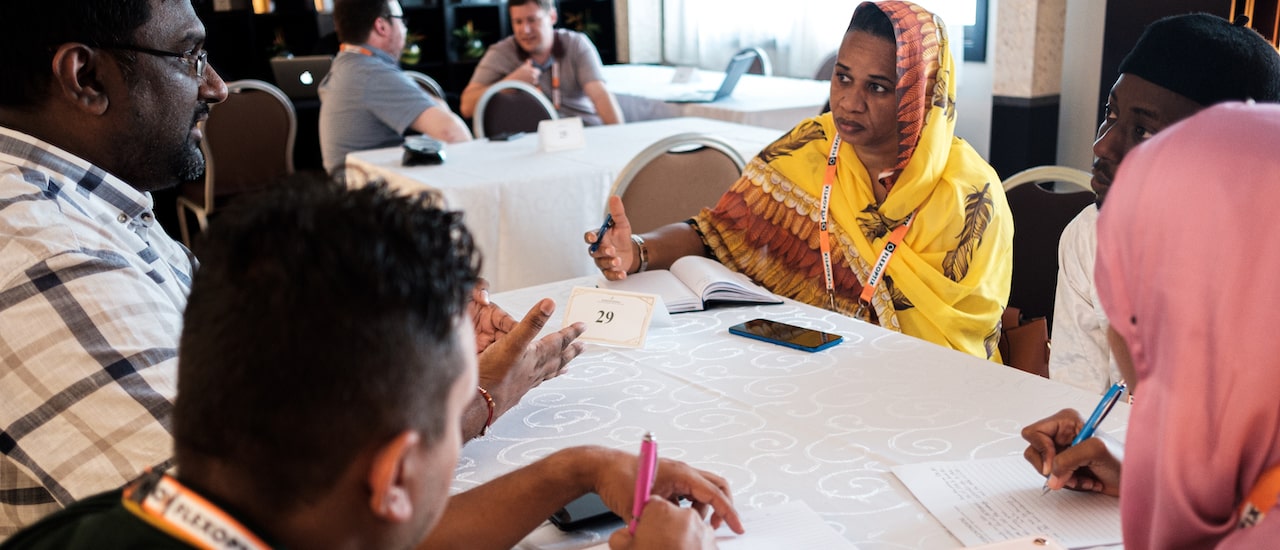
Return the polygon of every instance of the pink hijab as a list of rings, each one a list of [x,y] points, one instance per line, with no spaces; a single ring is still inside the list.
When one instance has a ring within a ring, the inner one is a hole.
[[[1127,341],[1137,374],[1136,403],[1130,417],[1121,489],[1121,509],[1126,549],[1189,547],[1262,548],[1280,544],[1280,508],[1252,529],[1236,530],[1237,507],[1262,473],[1280,462],[1280,106],[1231,103],[1209,108],[1164,131],[1125,157],[1098,223],[1096,285],[1112,325]]]

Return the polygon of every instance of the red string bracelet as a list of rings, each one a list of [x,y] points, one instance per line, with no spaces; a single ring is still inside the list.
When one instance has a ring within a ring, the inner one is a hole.
[[[479,434],[480,436],[484,436],[493,423],[496,405],[494,400],[488,391],[483,388],[484,387],[477,386],[478,392],[485,399],[488,409],[488,416],[486,421]]]

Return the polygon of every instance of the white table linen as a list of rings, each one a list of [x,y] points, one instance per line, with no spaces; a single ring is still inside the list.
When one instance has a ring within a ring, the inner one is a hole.
[[[723,138],[748,160],[783,133],[775,130],[700,118],[683,118],[585,129],[586,148],[551,153],[539,152],[537,135],[527,135],[508,142],[476,141],[446,146],[446,160],[442,165],[401,167],[402,148],[396,147],[353,153],[348,156],[349,180],[357,183],[369,175],[382,178],[395,187],[408,191],[436,190],[442,195],[446,207],[464,212],[466,222],[484,256],[483,274],[496,292],[598,272],[587,254],[582,235],[600,227],[613,181],[630,160],[644,148],[662,138],[684,132],[704,132]],[[676,213],[691,216],[697,212]]]
[[[696,69],[692,82],[677,84],[671,82],[677,67],[657,65],[620,64],[604,66],[602,74],[608,88],[616,97],[628,122],[687,116],[708,118],[785,130],[790,130],[803,119],[818,115],[829,96],[829,82],[816,80],[746,74],[740,79],[731,96],[712,103],[667,103],[665,99],[686,92],[718,89],[725,73]]]
[[[571,445],[594,444],[635,452],[644,433],[652,431],[659,442],[659,456],[678,459],[728,478],[738,507],[759,508],[801,499],[859,548],[954,548],[961,545],[889,470],[895,465],[943,460],[952,461],[1020,454],[1026,446],[1018,434],[1024,425],[1068,407],[1089,413],[1098,396],[814,307],[789,301],[781,305],[727,308],[673,315],[673,327],[652,329],[645,349],[636,350],[590,345],[562,376],[541,384],[496,422],[489,434],[465,445],[452,487],[456,493]],[[760,316],[843,335],[846,341],[825,351],[812,354],[730,335],[726,328]],[[583,278],[493,295],[493,301],[511,312],[524,312],[541,297],[554,297],[562,310],[572,284],[594,284],[597,278]],[[609,534],[604,532],[565,536],[547,524],[522,541],[521,548],[577,548]],[[1118,404],[1100,430],[1121,437],[1129,417],[1129,405]],[[560,327],[559,315],[548,324],[547,331]]]

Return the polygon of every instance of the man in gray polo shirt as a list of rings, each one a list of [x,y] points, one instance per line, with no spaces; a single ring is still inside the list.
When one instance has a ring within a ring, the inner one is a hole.
[[[464,117],[473,117],[479,99],[489,87],[501,80],[517,80],[536,86],[551,100],[562,117],[580,117],[586,125],[615,124],[623,122],[622,112],[614,96],[605,88],[601,73],[601,61],[596,48],[584,34],[564,29],[552,29],[558,17],[553,0],[509,0],[509,14],[514,34],[490,46],[479,63],[461,97],[460,110]]]
[[[335,29],[343,44],[319,90],[321,105],[319,120],[319,136],[325,170],[332,174],[344,165],[346,154],[351,152],[397,145],[403,142],[403,133],[410,128],[444,142],[469,141],[472,137],[464,122],[444,103],[436,101],[401,70],[397,62],[405,45],[406,28],[401,7],[396,0],[336,0],[334,8]]]

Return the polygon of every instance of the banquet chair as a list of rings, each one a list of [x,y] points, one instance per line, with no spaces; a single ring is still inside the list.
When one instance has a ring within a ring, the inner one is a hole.
[[[741,50],[734,54],[734,58],[742,54],[753,54],[756,58],[748,69],[748,74],[754,74],[768,76],[772,76],[772,69],[771,62],[766,52],[762,49],[758,47],[749,47]]]
[[[834,73],[835,65],[837,61],[837,52],[832,52],[824,59],[814,76],[814,80],[825,81],[830,81]]]
[[[1078,169],[1060,166],[1040,166],[1021,171],[1006,179],[1003,185],[1014,222],[1012,283],[1004,323],[1005,332],[1001,344],[1006,364],[1047,377],[1049,327],[1052,322],[1058,267],[1058,243],[1065,226],[1096,198],[1090,187],[1091,173]]]
[[[501,81],[488,88],[478,101],[473,122],[473,133],[477,139],[504,133],[537,131],[539,121],[559,118],[554,107],[541,91],[529,84],[517,81]]]
[[[717,137],[693,132],[665,137],[645,148],[626,165],[615,180],[611,194],[622,197],[634,233],[642,233],[670,223],[686,219],[704,207],[714,206],[721,196],[739,178],[746,161],[731,145]]]
[[[294,173],[293,155],[297,126],[297,117],[292,103],[278,87],[260,80],[247,79],[227,83],[228,95],[225,101],[211,106],[208,117],[202,124],[204,136],[201,146],[206,166],[204,179],[183,183],[177,199],[177,212],[181,239],[190,247],[191,241],[186,212],[194,214],[201,232],[207,227],[209,216],[233,197],[252,192]]]
[[[415,71],[407,70],[403,72],[417,83],[420,87],[430,95],[444,103],[446,100],[445,92],[438,82],[426,74]]]

